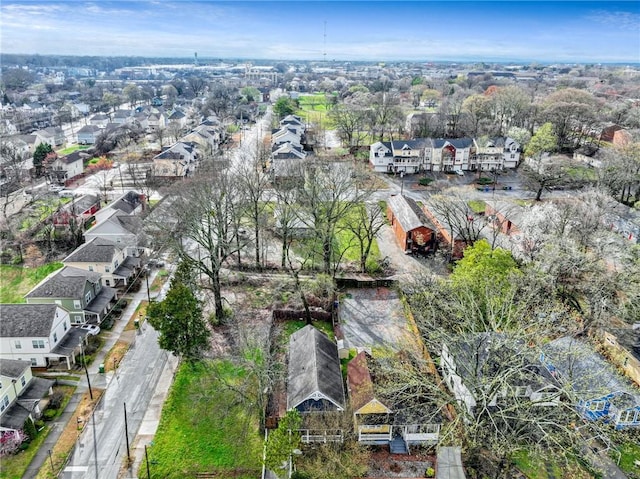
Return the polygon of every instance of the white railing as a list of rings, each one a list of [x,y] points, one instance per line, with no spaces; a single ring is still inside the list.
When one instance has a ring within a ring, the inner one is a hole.
[[[358,440],[362,442],[366,442],[373,441],[377,442],[380,441],[390,441],[392,438],[392,430],[390,425],[359,425],[358,428]]]
[[[426,442],[437,443],[439,438],[440,424],[424,424],[422,425],[408,425],[402,426],[402,437],[408,442]]]
[[[324,443],[331,442],[343,442],[343,430],[314,430],[302,429],[298,431],[301,435],[301,440],[303,443],[320,442]]]

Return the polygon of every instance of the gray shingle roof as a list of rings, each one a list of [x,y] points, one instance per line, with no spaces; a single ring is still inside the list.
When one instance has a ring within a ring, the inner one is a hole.
[[[85,285],[87,281],[95,283],[99,282],[101,277],[100,273],[86,271],[76,268],[65,266],[65,267],[49,276],[29,292],[25,297],[28,298],[62,298],[79,299],[83,297]]]
[[[325,397],[340,408],[344,408],[345,403],[343,382],[337,348],[335,344],[324,334],[311,325],[308,325],[291,335],[289,343],[289,355],[287,399],[287,409],[295,408],[316,393]]]
[[[0,307],[0,337],[48,337],[51,331],[56,309],[59,306],[55,304],[2,304]]]
[[[63,260],[63,263],[72,262],[111,263],[116,252],[120,248],[117,248],[115,243],[101,238],[97,237],[79,247]]]
[[[388,199],[388,204],[394,215],[397,219],[405,232],[410,231],[422,226],[435,230],[435,226],[429,220],[419,206],[414,200],[403,195],[393,195]]]
[[[7,377],[13,378],[17,378],[21,376],[26,369],[30,368],[31,363],[28,361],[8,359],[0,359],[0,375]]]

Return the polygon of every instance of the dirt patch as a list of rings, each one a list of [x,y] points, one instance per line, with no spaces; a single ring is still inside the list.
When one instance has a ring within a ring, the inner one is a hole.
[[[384,450],[380,450],[372,453],[370,457],[369,468],[367,475],[368,478],[422,478],[426,477],[425,473],[428,468],[435,468],[436,459],[435,456],[426,454],[416,454],[406,455],[392,454]]]

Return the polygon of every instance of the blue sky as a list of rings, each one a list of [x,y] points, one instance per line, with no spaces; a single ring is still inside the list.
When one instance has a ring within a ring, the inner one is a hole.
[[[326,58],[340,60],[414,60],[418,61],[459,60],[571,62],[640,62],[640,1],[470,1],[366,1],[346,2],[194,1],[165,0],[129,1],[21,1],[3,0],[0,6],[0,50],[5,53],[192,57],[195,51],[202,58],[322,59],[325,50],[324,27],[326,20]]]

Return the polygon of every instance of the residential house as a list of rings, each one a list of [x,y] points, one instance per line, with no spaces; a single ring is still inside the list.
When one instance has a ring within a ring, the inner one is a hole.
[[[115,210],[130,216],[139,214],[144,209],[144,205],[146,202],[146,197],[142,194],[131,190],[126,192],[121,196],[110,203],[99,211],[95,212],[95,219],[96,223],[99,223],[112,215]]]
[[[133,110],[128,110],[118,109],[113,114],[113,118],[112,122],[119,125],[123,125],[132,124],[134,121]]]
[[[373,166],[374,171],[383,173],[388,172],[392,172],[394,167],[394,157],[390,142],[376,142],[370,146],[369,161]]]
[[[141,257],[127,256],[125,248],[117,245],[113,242],[99,237],[95,237],[75,250],[62,261],[63,265],[87,271],[100,273],[103,286],[123,289],[140,274]]]
[[[46,173],[52,182],[63,183],[82,175],[84,168],[84,161],[88,155],[80,149],[69,154],[62,156],[56,156],[50,160],[46,159]]]
[[[574,151],[573,156],[574,160],[583,162],[594,168],[601,168],[606,160],[606,156],[604,150],[595,145],[591,145],[587,144],[589,145],[584,145]]]
[[[474,147],[469,158],[469,162],[462,170],[499,171],[508,168],[514,168],[518,166],[520,159],[520,145],[513,138],[496,137],[492,138],[473,139]]]
[[[301,433],[303,442],[330,441],[342,441],[343,432],[334,430],[312,430],[308,423],[310,418],[304,417],[314,413],[338,413],[345,410],[345,399],[343,381],[337,347],[327,336],[312,325],[308,325],[290,335],[289,346],[287,392],[287,410],[295,409],[303,414],[303,429]]]
[[[272,145],[280,145],[284,143],[290,143],[298,148],[302,149],[301,135],[297,133],[295,129],[283,128],[272,130],[272,135],[271,139]]]
[[[94,144],[97,140],[99,136],[103,131],[102,127],[92,124],[86,125],[79,129],[76,134],[78,144],[85,145]]]
[[[35,144],[37,145],[42,143],[46,143],[50,145],[55,148],[56,147],[65,144],[66,138],[62,128],[58,127],[49,127],[44,129],[34,132],[36,139]]]
[[[53,380],[35,377],[32,374],[30,361],[26,361],[0,358],[0,442],[4,444],[15,436],[17,441],[21,441],[18,432],[23,430],[27,419],[34,421],[40,418],[45,406],[42,402],[44,397],[52,394]],[[45,399],[44,403],[49,402]]]
[[[87,103],[77,102],[72,104],[72,113],[73,117],[85,116],[89,114],[90,112],[90,107]]]
[[[437,206],[427,201],[422,208],[427,218],[435,227],[438,234],[437,239],[439,243],[443,243],[445,247],[451,254],[452,258],[461,258],[466,244],[456,226],[453,222],[449,222],[445,216],[441,212]]]
[[[151,131],[157,131],[155,130],[166,128],[168,124],[166,116],[163,110],[155,108],[148,114],[147,118],[148,130]]]
[[[553,406],[559,403],[560,395],[553,382],[546,378],[541,367],[536,362],[535,355],[529,354],[524,346],[501,334],[495,333],[471,333],[462,335],[442,344],[440,364],[444,381],[459,403],[465,406],[469,414],[473,417],[477,405],[496,407],[504,401],[515,400],[529,401],[533,406]]]
[[[623,370],[625,374],[640,387],[640,323],[636,323],[633,328],[608,328],[600,332],[602,339],[602,344],[607,355],[615,366]]]
[[[499,200],[489,200],[485,202],[485,216],[492,226],[497,229],[502,233],[509,236],[522,235],[518,226],[523,220],[526,211],[524,207],[510,202]]]
[[[279,122],[280,126],[288,129],[292,129],[301,136],[304,133],[305,127],[304,123],[301,117],[294,115],[288,115]]]
[[[168,115],[167,120],[169,125],[175,125],[181,129],[187,127],[187,115],[179,110],[174,110]]]
[[[640,426],[640,390],[624,378],[620,376],[613,366],[608,362],[587,343],[575,338],[565,336],[546,344],[540,355],[540,360],[551,376],[570,392],[570,396],[579,414],[587,420],[608,422],[617,429]]]
[[[354,427],[360,443],[372,445],[389,445],[391,453],[408,453],[411,445],[434,445],[438,443],[441,420],[439,412],[432,414],[432,405],[421,402],[419,408],[409,407],[405,404],[392,404],[377,391],[377,385],[373,378],[370,366],[373,359],[367,356],[366,352],[360,351],[347,365],[347,387],[350,402],[354,417]]]
[[[79,198],[73,198],[71,202],[65,205],[53,215],[53,224],[57,227],[69,227],[73,223],[76,228],[84,229],[85,225],[91,221],[95,214],[100,208],[101,203],[99,197],[94,195],[84,195]]]
[[[302,413],[307,413],[317,411],[343,411],[345,407],[344,389],[337,348],[336,344],[323,333],[312,325],[308,325],[290,335],[289,350],[287,400],[287,410],[295,409]]]
[[[307,157],[307,153],[303,151],[301,147],[297,147],[297,146],[289,142],[285,143],[273,145],[272,150],[272,156],[273,160],[278,160],[297,159],[302,160]]]
[[[196,127],[180,139],[180,141],[193,143],[197,144],[202,151],[213,153],[217,152],[222,139],[219,130],[215,127],[203,124]]]
[[[424,254],[435,251],[437,242],[437,235],[435,227],[425,214],[418,204],[414,200],[403,195],[393,195],[388,199],[387,206],[387,216],[398,243],[402,250],[406,253],[417,253]]]
[[[99,324],[106,316],[117,299],[115,289],[101,285],[101,273],[87,271],[65,265],[63,268],[49,275],[24,296],[28,304],[49,304],[54,303],[63,307],[69,312],[72,324],[81,324],[88,323]]]
[[[2,316],[0,323],[0,358],[5,359],[29,361],[30,366],[44,368],[60,366],[67,369],[71,368],[81,350],[80,343],[84,341],[88,331],[73,327],[69,313],[64,307],[54,303],[32,304],[4,304],[0,305]]]
[[[448,172],[470,170],[471,166],[473,139],[469,138],[460,138],[456,139],[430,139],[431,146],[427,148],[426,159],[426,170]]]
[[[138,216],[130,215],[123,211],[114,208],[109,215],[103,218],[83,234],[87,243],[92,239],[98,237],[114,242],[116,245],[125,247],[127,251],[127,256],[139,256],[140,252],[144,247],[146,243],[146,238],[142,231],[142,221]]]
[[[154,176],[157,178],[172,179],[185,178],[193,174],[198,165],[199,156],[194,143],[186,142],[178,142],[160,153],[153,158],[153,164]]]
[[[110,117],[103,113],[96,113],[96,114],[92,116],[89,120],[90,125],[96,126],[100,128],[105,128],[108,123],[110,122]]]

